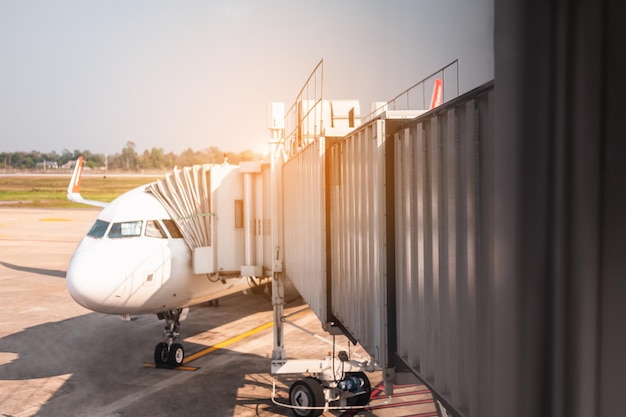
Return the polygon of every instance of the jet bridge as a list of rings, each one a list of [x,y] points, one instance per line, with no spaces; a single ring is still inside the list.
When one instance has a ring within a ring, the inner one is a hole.
[[[489,359],[477,346],[487,330],[483,320],[486,305],[478,301],[486,292],[484,230],[478,201],[485,177],[478,171],[484,151],[480,144],[489,142],[492,83],[455,99],[447,97],[448,102],[430,111],[396,107],[392,102],[377,107],[362,123],[342,131],[321,129],[319,134],[305,131],[309,120],[292,129],[285,128],[284,141],[277,144],[275,175],[282,178],[280,185],[281,234],[278,239],[283,267],[280,273],[289,278],[330,334],[345,334],[354,344],[358,343],[372,356],[369,363],[356,363],[345,357],[340,361],[350,370],[342,373],[323,361],[287,360],[280,348],[273,351],[272,374],[312,373],[323,388],[323,397],[315,384],[305,382],[290,390],[290,402],[297,405],[305,397],[302,415],[313,415],[332,404],[340,409],[362,406],[369,403],[366,372],[378,366],[383,369],[387,392],[405,376],[417,377],[432,388],[439,403],[454,411],[453,403],[474,412],[482,409],[475,384],[459,384],[459,374],[468,380],[477,380],[481,365]],[[357,389],[347,391],[343,382],[355,377]],[[315,126],[328,126],[322,118]]]
[[[243,162],[239,166],[227,164],[199,165],[175,170],[160,180],[150,185],[148,190],[160,201],[177,224],[192,256],[194,274],[206,274],[222,279],[242,276],[261,278],[271,276],[271,269],[269,239],[269,200],[262,197],[269,194],[269,165],[258,162]]]

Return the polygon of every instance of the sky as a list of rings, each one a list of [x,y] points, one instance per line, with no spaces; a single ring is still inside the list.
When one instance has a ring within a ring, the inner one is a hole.
[[[362,113],[368,113],[372,101],[387,101],[452,61],[458,60],[459,86],[461,94],[493,79],[493,0],[322,0],[310,1],[264,0],[0,0],[0,152],[86,150],[93,153],[116,154],[130,141],[135,143],[138,153],[156,147],[179,154],[186,149],[200,150],[215,146],[224,151],[239,152],[246,150],[265,153],[268,148],[268,102],[283,102],[288,109],[317,63],[324,60],[324,99],[359,99]]]

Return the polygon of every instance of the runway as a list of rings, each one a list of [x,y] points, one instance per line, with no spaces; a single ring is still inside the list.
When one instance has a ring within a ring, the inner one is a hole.
[[[0,415],[17,417],[38,416],[237,416],[293,415],[291,411],[271,402],[273,382],[280,401],[285,402],[291,380],[284,378],[276,381],[269,373],[272,348],[271,305],[267,299],[254,294],[238,294],[221,299],[218,307],[198,306],[191,309],[188,319],[181,324],[181,337],[188,357],[195,354],[194,360],[186,364],[191,370],[156,369],[144,365],[153,363],[153,347],[161,340],[162,324],[155,316],[133,317],[131,321],[122,321],[119,317],[90,312],[76,304],[66,291],[65,272],[73,251],[100,211],[89,209],[17,209],[0,207],[0,355]],[[381,372],[368,374],[374,389],[370,410],[346,413],[326,411],[325,416],[353,415],[382,416],[437,416],[429,391],[420,385],[397,386],[393,398],[385,397],[381,390]],[[322,330],[318,318],[297,301],[286,307],[286,313],[301,311],[293,320],[297,326],[287,326],[285,337],[288,357],[322,359],[332,348],[332,338]],[[348,339],[337,337],[338,349],[348,350]],[[363,355],[362,351],[351,347],[353,355]]]

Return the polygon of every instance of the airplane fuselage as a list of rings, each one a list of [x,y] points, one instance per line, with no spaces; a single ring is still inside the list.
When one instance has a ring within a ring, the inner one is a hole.
[[[219,279],[206,275],[193,274],[191,254],[171,217],[157,199],[145,191],[146,185],[127,192],[116,199],[102,211],[91,229],[78,246],[70,262],[67,273],[67,284],[69,292],[76,302],[93,311],[111,314],[151,314],[183,308],[248,288],[247,277]]]

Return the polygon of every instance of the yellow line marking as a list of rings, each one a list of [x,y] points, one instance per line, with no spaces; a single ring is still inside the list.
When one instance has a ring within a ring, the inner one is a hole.
[[[232,344],[254,335],[273,326],[274,322],[271,321],[231,338],[211,346],[200,351],[194,354],[187,356],[183,361],[184,365],[210,353],[216,350],[221,349]]]
[[[40,221],[43,222],[67,222],[71,221],[71,219],[63,218],[41,218]]]
[[[209,354],[210,353],[252,336],[264,330],[273,327],[274,322],[270,321],[231,338],[208,347],[198,352],[185,357],[182,364],[187,364]],[[194,371],[200,368],[195,367],[185,366],[179,366],[171,369],[182,370],[187,370]],[[297,312],[287,317],[291,318],[297,317],[309,311],[307,307],[307,309]],[[156,368],[155,364],[144,364],[144,367]]]
[[[187,371],[196,371],[201,368],[198,367],[188,366],[181,366],[169,368],[168,366],[163,366],[164,369],[169,369]],[[155,364],[144,364],[144,367],[149,368],[157,368]]]

